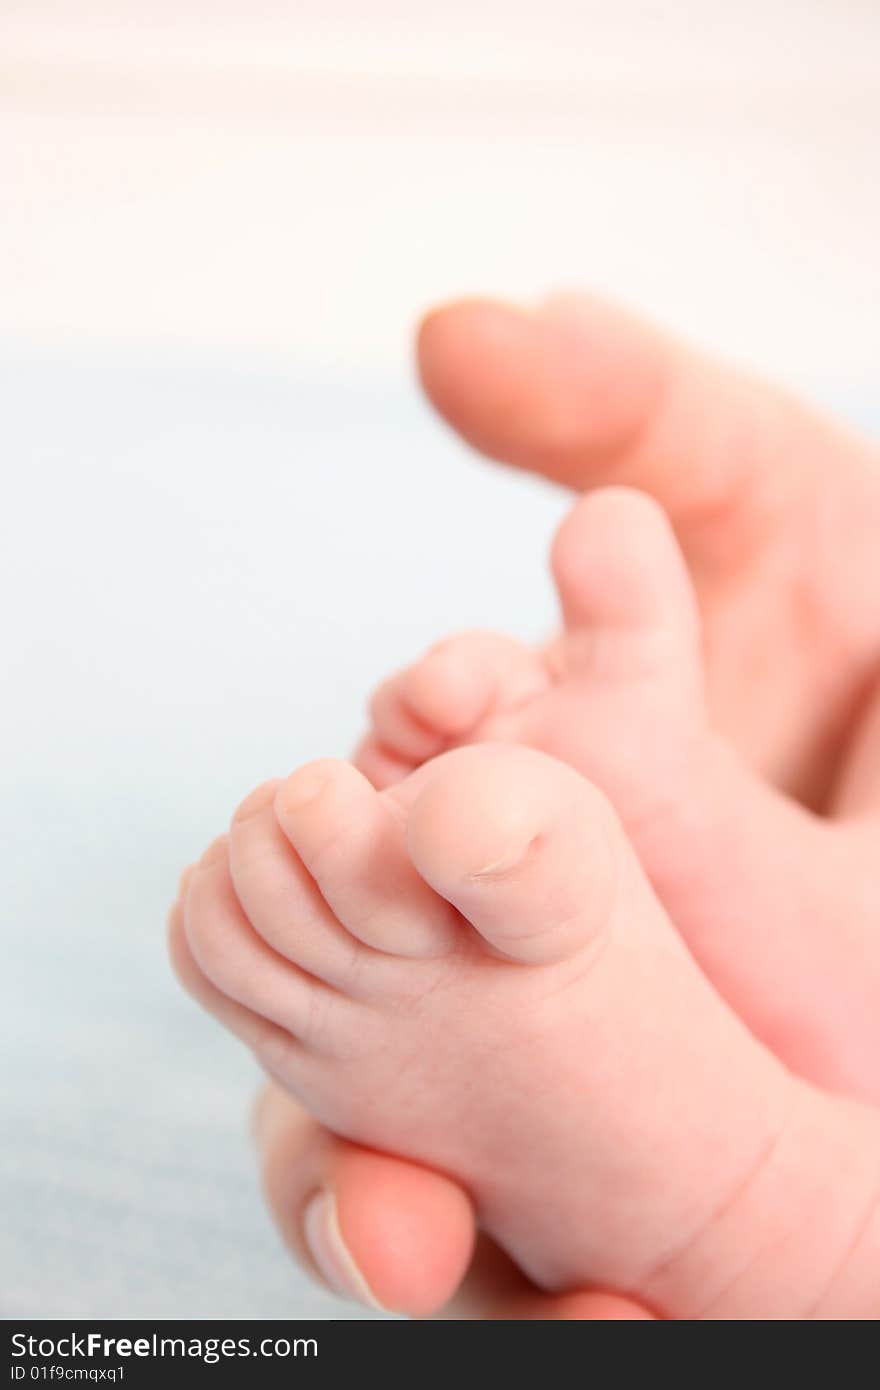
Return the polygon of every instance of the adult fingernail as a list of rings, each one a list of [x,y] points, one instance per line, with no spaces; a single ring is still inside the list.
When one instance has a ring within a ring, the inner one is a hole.
[[[343,1239],[339,1225],[336,1203],[333,1193],[322,1189],[310,1199],[303,1212],[302,1225],[305,1242],[314,1264],[329,1287],[341,1297],[359,1302],[377,1310],[386,1311],[376,1298]]]

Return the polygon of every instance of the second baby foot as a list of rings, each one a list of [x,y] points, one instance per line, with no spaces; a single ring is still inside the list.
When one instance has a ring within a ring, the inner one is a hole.
[[[611,799],[657,892],[707,974],[754,1030],[794,1067],[817,1082],[872,1099],[880,1099],[880,933],[880,879],[875,868],[880,839],[877,819],[870,812],[831,823],[793,802],[758,779],[711,730],[704,696],[699,624],[690,579],[670,526],[654,501],[630,489],[612,488],[590,494],[578,503],[562,527],[553,550],[553,570],[565,622],[561,637],[541,650],[489,632],[450,637],[379,688],[371,704],[373,727],[356,754],[356,763],[377,787],[388,786],[426,760],[455,745],[492,739],[522,743],[557,756],[595,782]]]
[[[553,759],[524,748],[489,746],[453,751],[382,794],[346,763],[320,762],[255,792],[186,880],[183,898],[171,914],[172,954],[189,991],[252,1047],[260,1061],[323,1122],[344,1136],[446,1170],[473,1194],[482,1224],[536,1281],[553,1289],[591,1284],[630,1292],[672,1317],[833,1317],[841,1289],[859,1279],[861,1232],[871,1233],[880,1145],[876,1116],[854,1105],[824,1100],[785,1071],[708,986],[655,897],[608,804],[582,777]],[[835,1113],[833,1133],[822,1121],[828,1107]]]

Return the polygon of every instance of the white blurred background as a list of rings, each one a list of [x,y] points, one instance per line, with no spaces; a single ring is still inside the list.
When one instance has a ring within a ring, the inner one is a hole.
[[[2,115],[2,313],[6,332],[39,341],[186,342],[269,348],[310,361],[400,364],[413,314],[426,301],[472,288],[530,296],[556,284],[599,284],[729,351],[786,374],[866,376],[875,368],[880,297],[880,180],[876,177],[880,92],[880,10],[874,0],[683,0],[675,6],[648,0],[443,0],[5,0],[0,35],[0,111]]]
[[[624,298],[700,341],[838,402],[857,419],[876,422],[880,309],[880,10],[874,0],[646,3],[375,0],[5,0],[0,17],[0,435],[5,483],[0,529],[4,727],[4,1048],[0,1310],[8,1316],[340,1316],[340,1305],[305,1286],[280,1252],[260,1204],[242,1121],[254,1080],[249,1061],[176,993],[164,964],[160,923],[180,866],[218,830],[248,786],[317,753],[343,753],[357,732],[368,685],[445,629],[481,623],[535,635],[553,619],[541,555],[564,500],[530,480],[483,468],[441,431],[417,400],[407,361],[412,320],[431,300],[473,290],[528,298],[561,285],[587,285]]]

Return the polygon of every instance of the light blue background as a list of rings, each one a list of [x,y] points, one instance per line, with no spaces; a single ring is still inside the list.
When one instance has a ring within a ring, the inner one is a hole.
[[[268,365],[240,367],[233,361],[19,359],[1,364],[4,503],[2,508],[3,934],[0,1187],[3,1197],[0,1311],[7,1316],[179,1317],[340,1316],[358,1311],[308,1287],[281,1249],[261,1204],[245,1123],[257,1076],[248,1055],[180,993],[166,966],[162,922],[180,870],[220,829],[250,786],[316,755],[346,753],[361,727],[365,697],[375,681],[448,629],[485,624],[537,636],[553,619],[543,554],[565,498],[544,485],[480,464],[428,413],[409,381],[305,381]]]

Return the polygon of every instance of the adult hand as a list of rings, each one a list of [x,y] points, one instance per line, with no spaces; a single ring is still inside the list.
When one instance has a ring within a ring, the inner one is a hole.
[[[374,1307],[421,1317],[439,1312],[449,1318],[580,1320],[646,1319],[652,1316],[628,1300],[611,1295],[587,1292],[553,1296],[538,1292],[497,1248],[476,1235],[474,1215],[466,1195],[449,1179],[405,1161],[385,1156],[336,1139],[314,1122],[290,1096],[272,1082],[261,1093],[253,1119],[267,1203],[286,1245],[305,1269],[340,1295]]]
[[[429,313],[419,332],[418,356],[423,388],[446,420],[482,453],[580,491],[615,482],[651,492],[671,517],[696,582],[702,609],[709,690],[717,725],[767,776],[818,808],[828,802],[858,712],[880,670],[880,590],[875,582],[877,537],[880,532],[880,449],[811,411],[781,391],[696,353],[612,305],[588,296],[564,296],[533,312],[486,301],[465,301]]]
[[[877,668],[880,661],[880,595],[873,581],[880,516],[880,452],[777,390],[698,355],[607,303],[567,295],[533,312],[480,300],[436,309],[421,325],[418,362],[425,391],[449,423],[482,453],[579,490],[610,483],[626,483],[652,493],[668,511],[691,566],[702,604],[709,683],[716,722],[750,760],[779,784],[817,808],[850,793],[855,748],[864,767],[865,738],[880,746]],[[487,1242],[475,1243],[475,1222],[467,1197],[444,1176],[335,1140],[273,1085],[260,1099],[258,1130],[266,1193],[276,1221],[293,1253],[337,1291],[416,1316],[445,1307],[450,1316],[527,1318],[634,1319],[652,1316],[626,1300],[594,1291],[552,1298],[537,1291]]]

